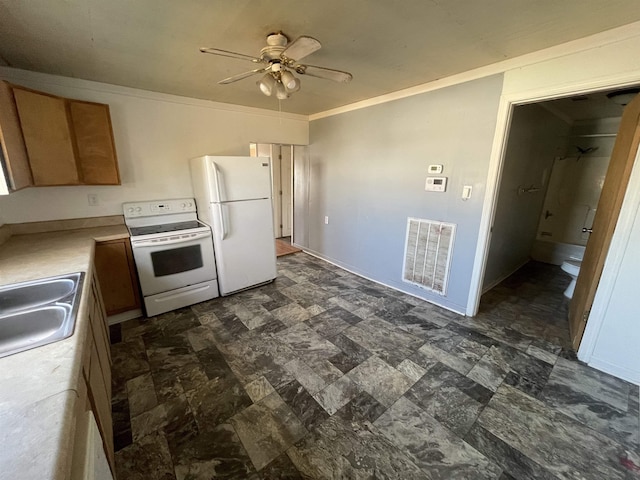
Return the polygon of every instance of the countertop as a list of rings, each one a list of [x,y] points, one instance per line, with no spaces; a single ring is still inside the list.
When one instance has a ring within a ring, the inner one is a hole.
[[[0,246],[0,286],[15,283],[76,272],[86,272],[74,332],[70,338],[0,359],[0,468],[0,479],[67,479],[70,471],[75,424],[75,413],[85,343],[89,329],[87,307],[89,288],[91,283],[95,242],[127,238],[128,233],[124,225],[112,226],[13,236]]]

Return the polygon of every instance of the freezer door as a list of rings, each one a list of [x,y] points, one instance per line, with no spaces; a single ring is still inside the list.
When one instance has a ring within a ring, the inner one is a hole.
[[[275,244],[272,221],[272,208],[270,199],[263,199],[219,204],[212,205],[216,212],[213,217],[214,244],[218,273],[218,279],[221,295],[227,295],[233,292],[276,279],[276,265]]]
[[[216,203],[265,198],[271,198],[271,176],[270,159],[263,157],[224,157],[206,156],[208,181],[211,190],[211,201]]]

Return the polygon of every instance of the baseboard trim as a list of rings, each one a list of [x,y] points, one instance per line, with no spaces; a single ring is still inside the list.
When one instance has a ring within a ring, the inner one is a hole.
[[[112,325],[124,322],[133,319],[138,318],[143,316],[142,309],[136,309],[132,310],[113,315],[107,317],[108,325]]]
[[[591,359],[588,363],[589,366],[596,369],[619,378],[637,385],[640,385],[640,371],[636,370],[631,370],[624,367],[612,364],[606,361],[591,357]]]
[[[302,246],[296,245],[299,248],[305,253],[331,264],[348,272],[375,283],[399,292],[405,294],[434,305],[465,317],[465,313],[450,307],[428,299],[426,299],[413,293],[402,290],[396,287],[377,280],[361,273],[348,268],[341,264],[331,260],[314,251],[308,249]]]

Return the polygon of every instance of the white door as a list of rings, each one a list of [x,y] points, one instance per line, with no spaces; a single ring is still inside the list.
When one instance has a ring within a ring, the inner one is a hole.
[[[273,194],[272,205],[273,203],[273,221],[275,238],[279,238],[283,236],[282,231],[282,207],[281,203],[282,189],[281,177],[282,159],[281,153],[282,147],[281,145],[271,145],[272,178],[273,184],[272,190]]]
[[[222,202],[266,198],[271,198],[271,182],[270,159],[262,157],[223,157],[207,156],[207,173],[213,193],[211,197],[214,202]]]
[[[276,259],[272,216],[271,199],[255,200],[225,203],[218,205],[219,211],[214,217],[214,243],[218,273],[218,281],[221,295],[227,295],[236,291],[269,281],[276,277]]]
[[[291,236],[292,226],[292,187],[293,183],[292,178],[292,160],[293,146],[288,145],[286,146],[282,146],[281,151],[281,214],[282,236],[284,237]]]
[[[569,308],[569,324],[572,344],[577,351],[579,348],[603,269],[625,195],[640,143],[640,95],[637,95],[624,109],[622,118],[597,207],[590,236],[581,265],[574,292]]]

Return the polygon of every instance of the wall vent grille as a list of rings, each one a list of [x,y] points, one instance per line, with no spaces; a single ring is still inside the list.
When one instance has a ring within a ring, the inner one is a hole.
[[[446,295],[452,251],[456,225],[452,224],[408,217],[403,274],[403,281],[410,283],[435,292],[441,295]]]

